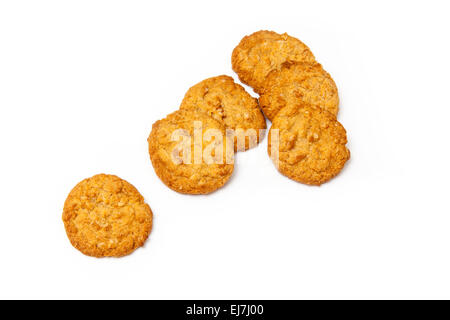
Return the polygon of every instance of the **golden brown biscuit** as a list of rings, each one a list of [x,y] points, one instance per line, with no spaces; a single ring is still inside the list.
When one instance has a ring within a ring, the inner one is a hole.
[[[259,101],[264,113],[271,122],[278,112],[280,110],[287,105],[305,103],[323,108],[333,114],[337,116],[339,102],[338,91],[335,83],[329,74],[324,70],[320,64],[298,63],[283,66],[280,71],[274,71],[269,75],[267,79]]]
[[[314,56],[310,50],[304,43],[297,39],[286,34],[279,34],[272,31],[259,31],[243,38],[237,47],[233,50],[232,57],[232,68],[238,75],[242,82],[254,88],[255,92],[260,93],[264,87],[264,83],[268,74],[274,70],[279,70],[285,63],[300,62],[315,62]]]
[[[189,194],[206,194],[212,192],[221,187],[229,180],[234,168],[232,161],[227,157],[225,131],[223,123],[202,112],[195,112],[184,110],[179,110],[154,123],[148,139],[150,157],[156,173],[161,180],[170,188],[177,192]],[[222,147],[219,137],[207,137],[208,134],[217,134],[222,136]],[[183,140],[187,143],[187,149],[183,149]],[[214,149],[215,143],[219,146],[218,152]]]
[[[233,78],[223,75],[204,80],[190,88],[187,92],[181,104],[180,109],[191,111],[203,111],[215,119],[223,122],[226,128],[235,130],[238,134],[246,131],[255,138],[254,142],[251,147],[259,141],[259,136],[260,130],[266,128],[266,122],[256,99],[250,96],[241,85],[234,82]],[[245,150],[250,148],[250,140],[248,136],[245,139]],[[237,139],[235,139],[235,150],[237,150]]]
[[[339,173],[350,156],[350,152],[346,147],[347,140],[346,131],[342,125],[337,121],[335,116],[323,109],[307,105],[293,105],[285,107],[278,113],[273,122],[269,132],[268,152],[280,172],[284,175],[299,182],[312,185],[319,185],[331,179]]]
[[[152,226],[152,212],[149,206],[145,203],[144,199],[134,186],[114,175],[99,174],[78,183],[72,190],[66,199],[62,217],[68,237],[73,246],[86,255],[97,257],[119,257],[129,254],[144,244],[150,233]]]

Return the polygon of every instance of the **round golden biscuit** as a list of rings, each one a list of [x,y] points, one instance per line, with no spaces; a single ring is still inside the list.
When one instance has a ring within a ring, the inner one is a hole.
[[[154,123],[148,139],[150,156],[152,164],[158,177],[171,189],[178,192],[188,194],[207,194],[216,190],[224,185],[230,178],[234,168],[232,155],[234,150],[228,151],[226,147],[226,134],[224,124],[201,111],[195,112],[184,110],[179,110]]]
[[[317,107],[306,105],[289,105],[282,109],[275,118],[269,132],[268,152],[280,172],[284,175],[296,181],[311,185],[320,185],[337,175],[350,157],[350,153],[346,146],[347,141],[346,130],[336,119],[336,117],[327,111]]]
[[[242,86],[234,82],[233,78],[225,75],[205,79],[188,90],[181,104],[180,109],[191,111],[203,111],[215,119],[223,122],[227,129],[233,129],[237,135],[246,132],[256,139],[250,141],[249,136],[245,136],[245,150],[255,146],[259,141],[259,134],[261,129],[266,129],[266,122],[256,99],[246,92]],[[236,151],[237,149],[237,138],[235,136],[234,143]],[[239,151],[243,151],[244,147],[243,144]],[[242,138],[242,145],[244,140]]]
[[[259,102],[264,113],[271,122],[278,112],[287,105],[300,103],[304,103],[320,107],[337,116],[339,102],[338,91],[335,83],[329,74],[324,70],[320,64],[300,63],[296,63],[283,66],[281,70],[272,72],[266,80],[264,89],[262,90]]]
[[[260,93],[264,87],[264,83],[269,73],[275,70],[279,70],[284,64],[295,62],[315,62],[314,56],[308,47],[301,41],[285,33],[281,34],[271,31],[258,31],[242,39],[237,47],[233,50],[232,57],[232,68],[238,75],[242,82],[254,88],[255,92]]]
[[[120,257],[129,254],[144,244],[149,235],[152,228],[152,212],[149,206],[145,203],[144,199],[134,186],[114,175],[99,174],[80,182],[72,189],[65,202],[62,216],[68,238],[74,247],[86,255],[96,257]]]

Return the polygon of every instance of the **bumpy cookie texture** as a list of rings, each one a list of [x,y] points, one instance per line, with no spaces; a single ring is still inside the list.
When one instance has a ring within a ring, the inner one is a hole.
[[[127,255],[144,244],[150,233],[152,226],[152,211],[136,188],[126,181],[114,175],[99,174],[84,180],[77,184],[70,193],[65,203],[63,213],[63,220],[67,234],[73,246],[86,255],[97,257],[118,257]]]
[[[312,64],[308,63],[296,63],[283,66],[281,70],[274,71],[269,75],[267,79],[259,101],[264,113],[271,122],[278,112],[287,105],[300,103],[304,103],[320,107],[337,116],[339,103],[338,91],[335,82],[327,72],[317,63]]]
[[[223,186],[230,178],[234,168],[233,160],[226,148],[225,127],[221,122],[202,112],[195,112],[184,110],[179,110],[154,123],[148,139],[150,157],[156,173],[161,180],[171,189],[178,192],[188,194],[206,194],[214,191]],[[215,153],[214,146],[222,142],[214,137],[207,139],[207,131],[220,133],[223,139],[221,153]],[[182,144],[183,136],[173,136],[175,131],[186,136],[189,142],[186,153],[190,152],[189,156],[184,153]],[[201,129],[196,129],[201,135],[196,140],[194,131],[196,123],[201,125]],[[195,149],[200,150],[203,156],[198,157]]]
[[[209,78],[195,85],[188,90],[181,104],[180,109],[194,111],[203,111],[215,119],[223,122],[226,128],[235,130],[236,134],[242,134],[246,131],[256,139],[250,140],[248,136],[245,139],[245,150],[255,146],[259,139],[260,130],[266,128],[266,122],[256,99],[250,96],[241,85],[234,82],[233,78],[225,75]],[[237,139],[235,139],[235,148],[237,151]]]
[[[259,94],[264,87],[264,83],[269,73],[275,70],[280,70],[283,65],[287,63],[298,62],[315,62],[314,56],[310,50],[304,43],[297,39],[286,34],[281,34],[271,31],[259,31],[243,38],[232,54],[232,68],[238,75],[242,82],[252,87]]]
[[[347,138],[345,129],[336,119],[334,115],[323,109],[307,105],[289,105],[282,109],[274,119],[269,134],[268,151],[276,166],[276,140],[279,144],[278,163],[278,170],[288,177],[299,182],[312,185],[319,185],[331,179],[341,171],[350,156],[350,151],[346,148]],[[278,129],[279,141],[275,136]]]

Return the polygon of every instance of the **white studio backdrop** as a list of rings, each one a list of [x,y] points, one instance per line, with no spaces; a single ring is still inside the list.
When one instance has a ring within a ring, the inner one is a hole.
[[[246,298],[250,299],[379,298],[450,298],[450,281],[448,180],[450,176],[448,75],[450,71],[448,1],[179,1],[1,1],[0,6],[0,194],[2,199],[0,230],[0,298],[97,298],[190,299]],[[237,79],[231,68],[231,53],[242,37],[262,28],[291,34],[305,42],[337,83],[341,100],[339,120],[347,129],[352,156],[341,175],[319,188],[296,183],[279,174],[267,155],[267,136],[258,148],[237,155],[235,173],[225,188],[207,196],[185,196],[169,190],[156,176],[149,160],[146,142],[152,123],[178,108],[187,88],[208,77],[227,73]],[[126,258],[116,259],[87,258],[69,244],[61,218],[65,198],[76,182],[98,173],[113,173],[135,185],[154,211],[154,229],[145,246]]]

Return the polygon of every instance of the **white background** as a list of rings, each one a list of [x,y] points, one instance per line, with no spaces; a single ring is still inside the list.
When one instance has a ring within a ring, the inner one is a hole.
[[[444,1],[253,1],[182,1],[1,1],[0,6],[0,196],[0,298],[427,298],[450,298],[450,219],[448,182],[450,177],[449,32],[448,2]],[[321,187],[304,186],[279,175],[267,155],[267,137],[257,149],[238,154],[234,177],[224,188],[208,196],[185,196],[169,190],[156,176],[149,160],[146,142],[152,123],[177,109],[186,90],[201,79],[221,74],[233,75],[230,54],[242,37],[263,28],[288,33],[304,41],[338,84],[341,100],[339,120],[347,130],[352,158],[339,176]],[[61,218],[64,201],[71,188],[82,179],[101,172],[116,174],[135,185],[154,211],[154,229],[145,246],[126,258],[116,259],[87,258],[69,244]]]

